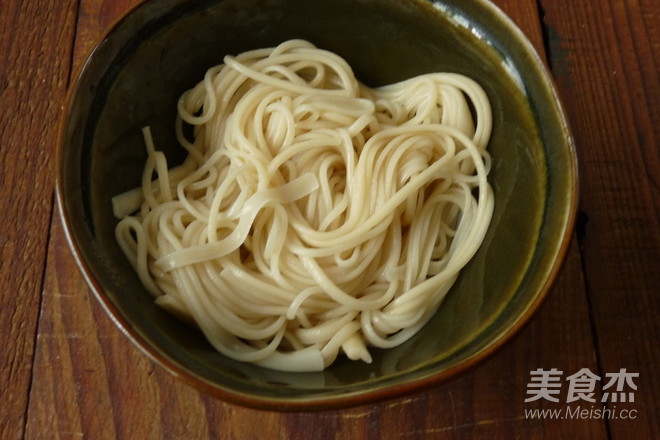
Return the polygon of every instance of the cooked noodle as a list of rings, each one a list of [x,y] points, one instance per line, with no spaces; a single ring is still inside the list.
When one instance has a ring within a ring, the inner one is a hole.
[[[214,347],[228,357],[280,370],[317,371],[326,368],[343,352],[350,359],[372,362],[368,347],[392,348],[410,338],[433,316],[461,270],[479,248],[490,222],[494,197],[486,178],[491,164],[486,149],[491,129],[490,104],[481,87],[466,76],[449,73],[427,74],[385,87],[369,88],[359,82],[344,59],[301,40],[291,40],[271,49],[256,50],[225,58],[223,64],[209,69],[202,81],[178,100],[177,137],[188,153],[185,163],[169,170],[164,154],[155,148],[149,129],[143,130],[148,153],[141,188],[114,197],[117,242],[160,307],[197,324]],[[194,127],[194,139],[187,139],[185,125]]]

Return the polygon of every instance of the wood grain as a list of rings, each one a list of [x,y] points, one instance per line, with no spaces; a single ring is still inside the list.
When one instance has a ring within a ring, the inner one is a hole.
[[[0,236],[0,333],[3,338],[0,362],[0,439],[21,439],[31,376],[31,367],[46,253],[44,244],[47,240],[52,208],[52,158],[56,124],[60,103],[66,89],[75,15],[75,1],[50,2],[46,1],[0,2],[0,122],[0,197],[3,209],[3,232]]]
[[[640,374],[635,406],[639,416],[637,420],[610,420],[612,438],[660,438],[660,405],[658,367],[660,356],[652,347],[660,338],[658,287],[660,283],[660,201],[660,161],[658,143],[660,128],[660,84],[657,60],[660,55],[660,38],[657,25],[660,21],[660,3],[652,1],[610,2],[578,2],[562,0],[543,2],[551,38],[553,66],[558,85],[566,102],[577,144],[582,174],[582,220],[580,246],[598,343],[600,375],[623,368]]]
[[[90,294],[68,250],[62,226],[52,204],[55,126],[71,70],[78,69],[97,41],[123,13],[142,0],[66,0],[61,2],[0,0],[0,202],[8,214],[3,225],[9,233],[1,236],[0,285],[0,334],[5,340],[0,352],[0,439],[376,439],[477,438],[500,439],[596,439],[659,438],[660,382],[657,376],[660,305],[658,294],[660,161],[657,141],[660,128],[660,87],[657,61],[660,55],[660,3],[654,0],[579,2],[568,0],[498,0],[494,1],[516,22],[547,61],[557,81],[576,139],[581,164],[582,210],[577,235],[556,288],[536,319],[499,353],[459,379],[433,389],[377,404],[336,411],[285,413],[267,412],[230,405],[195,390],[157,367],[118,330]],[[637,420],[526,418],[525,410],[562,409],[566,406],[545,401],[524,403],[530,370],[557,368],[569,375],[585,367],[600,375],[623,368],[640,373],[635,405]]]
[[[90,54],[94,47],[119,19],[132,8],[143,2],[145,0],[95,0],[91,1],[79,0],[80,5],[79,10],[79,17],[76,29],[76,34],[74,50],[72,71],[77,73],[86,57]]]
[[[172,377],[150,361],[122,335],[86,290],[84,281],[70,257],[58,218],[54,221],[49,254],[59,256],[49,260],[37,345],[26,439],[75,438],[100,439],[225,439],[308,439],[312,432],[315,439],[355,438],[374,439],[425,438],[515,438],[565,438],[606,439],[605,424],[600,420],[582,421],[574,420],[554,421],[525,419],[525,409],[544,408],[539,404],[524,403],[529,372],[539,367],[574,372],[583,367],[595,370],[596,364],[585,296],[576,294],[575,286],[582,284],[577,248],[572,248],[569,260],[555,291],[535,321],[504,350],[464,377],[437,388],[380,404],[336,411],[289,413],[266,412],[230,405],[200,393]]]
[[[448,437],[471,438],[487,435],[491,438],[512,438],[517,435],[527,438],[560,438],[570,434],[579,434],[580,438],[606,438],[605,424],[598,420],[589,422],[525,420],[524,409],[538,407],[524,402],[529,372],[534,369],[554,367],[570,371],[585,367],[596,368],[593,344],[577,249],[573,247],[565,270],[554,294],[536,321],[509,347],[465,377],[436,389],[380,404],[339,411],[279,414],[233,406],[201,394],[170,376],[152,363],[125,339],[90,296],[68,252],[60,222],[55,218],[52,229],[36,355],[26,438],[161,439],[166,438],[308,439],[312,433],[314,439],[355,438],[391,439]],[[108,23],[112,23],[131,3],[83,1],[78,28],[74,64],[78,64]],[[506,9],[542,51],[543,42],[535,1],[507,2]]]

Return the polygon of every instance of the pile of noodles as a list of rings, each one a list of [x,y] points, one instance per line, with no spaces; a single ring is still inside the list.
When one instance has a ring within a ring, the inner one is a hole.
[[[317,371],[326,368],[342,353],[349,358],[372,362],[368,347],[390,348],[410,338],[434,315],[460,271],[479,248],[490,222],[494,198],[486,177],[491,163],[486,149],[491,129],[491,111],[487,96],[477,83],[462,75],[447,73],[427,74],[384,87],[370,88],[359,82],[343,58],[299,39],[273,47],[225,57],[223,64],[209,69],[202,81],[179,98],[177,129],[179,143],[189,152],[183,165],[169,169],[164,154],[155,148],[149,129],[143,130],[148,153],[141,187],[113,198],[118,243],[159,306],[197,325],[218,351],[231,358],[285,371]],[[185,136],[187,126],[193,127],[194,136]]]

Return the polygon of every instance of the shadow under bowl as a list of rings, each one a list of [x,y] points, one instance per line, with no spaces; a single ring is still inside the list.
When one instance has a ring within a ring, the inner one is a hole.
[[[528,322],[549,292],[569,246],[577,202],[577,166],[571,135],[548,73],[525,37],[501,11],[484,0],[331,0],[197,0],[154,0],[141,4],[116,23],[91,54],[72,87],[61,128],[61,144],[58,151],[58,201],[70,245],[92,291],[107,312],[130,339],[161,366],[200,389],[225,400],[262,409],[291,410],[333,408],[361,404],[420,390],[453,378],[492,354]],[[285,373],[238,362],[218,354],[197,329],[186,325],[155,305],[116,243],[110,198],[139,184],[146,156],[140,128],[150,124],[157,144],[173,164],[184,159],[173,133],[177,98],[199,81],[209,67],[221,63],[224,55],[278,44],[292,38],[304,38],[347,59],[361,81],[373,87],[436,71],[463,73],[481,83],[491,100],[495,122],[489,148],[494,162],[490,178],[495,194],[495,210],[491,226],[480,250],[465,268],[435,317],[411,340],[390,350],[374,350],[371,365],[342,359],[320,373]]]

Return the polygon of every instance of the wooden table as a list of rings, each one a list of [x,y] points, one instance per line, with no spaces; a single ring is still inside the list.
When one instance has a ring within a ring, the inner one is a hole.
[[[581,203],[575,237],[561,278],[541,313],[511,344],[477,369],[446,385],[400,399],[345,410],[310,413],[263,412],[230,405],[200,393],[170,376],[144,356],[120,333],[91,296],[68,249],[53,195],[57,122],[62,112],[62,101],[71,78],[100,35],[138,0],[1,0],[0,7],[0,195],[2,222],[0,273],[0,439],[294,439],[529,438],[660,439],[660,425],[660,183],[659,131],[660,127],[660,1],[651,0],[497,0],[546,58],[562,95],[575,136],[581,169]],[[594,398],[603,397],[607,375],[625,373],[633,383],[620,382],[635,402],[569,401],[570,376],[587,370],[600,378]],[[562,371],[563,389],[558,403],[543,398],[526,403],[534,369]],[[538,413],[532,418],[532,410],[559,410],[563,419]]]

